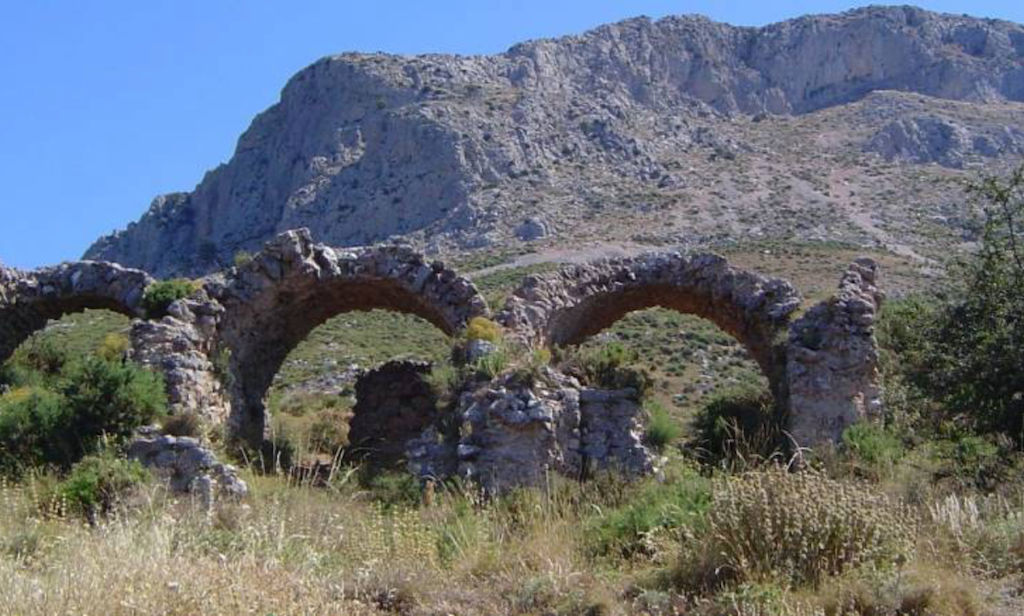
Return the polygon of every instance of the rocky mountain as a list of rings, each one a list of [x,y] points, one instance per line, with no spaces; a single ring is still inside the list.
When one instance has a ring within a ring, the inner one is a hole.
[[[875,245],[925,258],[969,237],[968,213],[953,182],[981,164],[994,169],[1024,155],[1024,27],[1008,22],[938,14],[911,7],[869,7],[837,15],[809,16],[760,28],[736,27],[693,16],[631,19],[575,36],[522,43],[496,56],[345,54],[324,58],[297,73],[283,89],[280,101],[253,119],[230,161],[207,173],[193,192],[159,196],[138,222],[93,244],[85,257],[115,261],[161,275],[202,273],[229,263],[237,250],[253,250],[281,230],[308,226],[317,240],[346,247],[402,237],[433,253],[510,245],[527,240],[538,246],[564,241],[689,245],[752,239],[828,239]]]

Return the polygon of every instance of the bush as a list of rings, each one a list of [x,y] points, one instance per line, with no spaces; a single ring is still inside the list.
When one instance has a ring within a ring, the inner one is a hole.
[[[939,463],[939,467],[933,473],[936,480],[948,479],[959,489],[979,489],[987,492],[1007,484],[1011,478],[1019,473],[1019,453],[1013,443],[1004,437],[993,442],[990,438],[967,434],[959,434],[949,439],[932,442],[933,459]]]
[[[248,264],[252,262],[254,257],[248,252],[244,250],[238,250],[233,256],[233,263],[234,267],[241,268]]]
[[[617,507],[598,509],[599,513],[591,516],[587,522],[585,535],[590,553],[599,556],[631,557],[648,554],[653,533],[679,532],[684,528],[694,529],[703,525],[703,518],[711,503],[710,481],[691,471],[664,484],[653,481],[645,482],[640,488],[631,488],[629,498]]]
[[[117,440],[129,437],[137,427],[152,422],[166,411],[167,402],[162,377],[136,365],[111,362],[97,357],[88,357],[80,361],[70,364],[63,374],[59,390],[67,403],[73,423],[68,427],[70,432],[86,442],[93,441],[102,434]]]
[[[503,338],[503,333],[500,325],[484,317],[473,317],[469,322],[465,334],[466,341],[479,340],[483,340],[495,344],[500,344]]]
[[[100,357],[109,361],[120,361],[124,360],[131,346],[128,337],[122,334],[110,333],[105,336],[95,353]]]
[[[16,472],[31,466],[51,465],[66,469],[85,455],[94,451],[101,438],[105,436],[117,442],[131,435],[136,428],[152,421],[166,409],[166,401],[161,378],[137,366],[112,362],[96,356],[67,364],[53,391],[37,387],[16,389],[0,398],[0,456],[5,472]]]
[[[199,437],[202,432],[202,424],[197,414],[188,412],[178,414],[165,416],[160,422],[163,433],[172,436],[178,437],[182,436],[187,437]]]
[[[12,391],[0,397],[0,473],[7,475],[17,475],[32,467],[55,465],[67,467],[80,456],[76,435],[68,430],[71,420],[69,409],[64,399],[58,394],[40,387],[23,387]]]
[[[363,467],[357,478],[361,486],[368,490],[371,498],[378,503],[385,510],[398,507],[414,507],[420,503],[421,497],[421,486],[418,478],[405,471],[379,471],[368,465]]]
[[[665,408],[657,402],[649,401],[645,406],[648,418],[645,434],[645,442],[660,452],[681,435],[681,429]]]
[[[719,586],[727,580],[735,583],[776,581],[792,586],[816,586],[827,578],[867,565],[886,567],[909,558],[915,543],[915,526],[913,514],[903,506],[895,503],[868,484],[836,481],[812,470],[794,473],[773,465],[765,469],[734,476],[721,483],[715,491],[705,532],[684,553],[680,562],[679,581],[684,585]]]
[[[489,381],[502,374],[509,365],[510,361],[508,353],[503,347],[498,349],[481,357],[474,362],[470,367],[476,375]]]
[[[606,389],[634,389],[641,398],[645,397],[650,390],[652,385],[649,375],[641,369],[633,367],[640,360],[636,352],[617,342],[613,342],[596,349],[583,350],[574,358],[570,360],[570,369],[581,373],[581,375],[590,385]]]
[[[73,467],[67,477],[56,486],[56,497],[66,504],[70,511],[85,515],[91,518],[98,514],[107,514],[129,492],[150,479],[150,474],[139,462],[125,460],[106,453],[85,457]]]
[[[881,426],[866,422],[862,422],[849,427],[843,432],[843,445],[851,453],[859,459],[874,467],[882,469],[890,468],[904,456],[904,447],[902,441],[896,436]]]
[[[20,366],[39,373],[45,377],[58,376],[70,359],[66,350],[51,338],[36,336],[15,353],[14,361]]]
[[[950,300],[937,309],[933,318],[926,320],[918,335],[910,337],[913,352],[920,355],[920,361],[911,362],[908,378],[943,404],[947,417],[964,424],[970,430],[1004,433],[1024,443],[1024,372],[1021,368],[1024,363],[1024,169],[1022,165],[1008,179],[988,178],[970,187],[985,212],[981,246],[977,253],[954,265],[950,278]]]
[[[166,316],[168,309],[173,302],[190,296],[197,290],[196,284],[187,279],[179,278],[155,282],[147,287],[143,295],[142,304],[148,318],[153,319]]]
[[[786,450],[784,414],[776,407],[772,394],[762,388],[753,386],[739,386],[714,394],[693,419],[690,448],[701,462],[708,464],[744,465],[761,462],[775,457]]]

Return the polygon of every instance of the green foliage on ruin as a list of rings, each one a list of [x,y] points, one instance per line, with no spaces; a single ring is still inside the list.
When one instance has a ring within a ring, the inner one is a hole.
[[[197,289],[196,284],[192,281],[182,278],[177,278],[155,282],[147,287],[143,295],[142,304],[148,318],[154,319],[166,316],[168,309],[173,302],[191,296]]]

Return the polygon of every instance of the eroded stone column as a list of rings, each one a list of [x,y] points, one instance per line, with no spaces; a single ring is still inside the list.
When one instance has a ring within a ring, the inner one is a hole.
[[[862,420],[881,417],[882,408],[878,350],[874,334],[874,322],[885,295],[877,288],[878,264],[868,258],[861,258],[852,263],[842,278],[837,293],[829,299],[813,307],[791,327],[787,347],[787,378],[790,414],[790,432],[798,447],[812,447],[841,440],[843,432],[847,427]]]
[[[200,295],[200,297],[177,301],[170,306],[168,315],[156,321],[135,320],[130,333],[133,360],[164,375],[171,415],[195,414],[210,426],[224,425],[229,415],[229,407],[222,382],[214,365],[217,349],[217,322],[224,310],[219,304]]]

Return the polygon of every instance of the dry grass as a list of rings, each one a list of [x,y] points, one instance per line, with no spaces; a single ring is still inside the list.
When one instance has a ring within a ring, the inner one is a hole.
[[[409,614],[938,614],[1019,613],[1007,588],[1024,570],[1024,506],[1014,499],[960,495],[909,506],[880,484],[832,478],[820,471],[795,474],[771,468],[707,480],[690,467],[676,466],[665,481],[631,483],[609,477],[582,486],[553,478],[545,490],[523,490],[491,502],[456,486],[434,486],[420,503],[390,499],[356,484],[354,473],[341,473],[325,488],[281,477],[250,475],[253,494],[243,503],[221,502],[210,515],[186,499],[174,499],[156,485],[129,498],[112,516],[92,524],[66,514],[60,503],[44,503],[45,477],[0,487],[0,614],[388,613]],[[626,521],[647,519],[648,506],[670,525],[637,534],[643,550],[594,552],[595,532],[631,532]],[[685,516],[672,513],[688,504],[710,485],[716,486],[711,501]],[[1009,602],[1003,612],[985,610],[1003,599]]]
[[[358,489],[312,489],[273,478],[252,477],[255,495],[245,504],[222,503],[211,517],[190,503],[175,501],[154,487],[119,514],[92,526],[61,516],[39,515],[30,484],[3,487],[0,533],[0,613],[41,614],[349,613],[517,613],[549,610],[555,605],[582,614],[592,595],[605,592],[583,568],[583,559],[573,539],[578,534],[567,519],[560,519],[541,498],[513,512],[492,507],[461,493],[439,493],[434,506],[417,508],[384,508]]]

